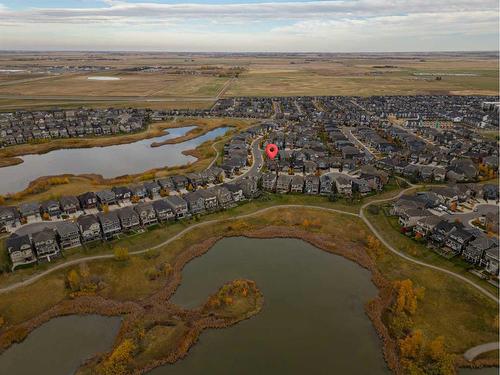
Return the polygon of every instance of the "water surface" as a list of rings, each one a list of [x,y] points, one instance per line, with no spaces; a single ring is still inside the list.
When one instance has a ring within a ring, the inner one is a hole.
[[[370,280],[370,272],[341,257],[326,253],[302,241],[290,239],[259,240],[239,237],[221,240],[206,254],[190,262],[183,271],[181,284],[172,301],[186,307],[199,306],[224,283],[237,278],[248,278],[254,280],[263,293],[265,301],[262,311],[254,317],[225,329],[203,331],[199,341],[190,351],[186,358],[175,364],[155,369],[149,375],[192,374],[340,374],[344,375],[365,374],[377,375],[389,373],[382,356],[381,344],[371,323],[364,311],[364,304],[376,296],[377,290]]]
[[[95,315],[79,316],[74,315],[52,319],[35,330],[20,344],[15,344],[0,356],[0,374],[25,375],[64,375],[73,374],[82,362],[98,353],[110,350],[119,329],[121,319],[117,317],[106,317]]]
[[[195,148],[204,142],[225,134],[230,127],[223,127],[212,130],[203,135],[188,141],[175,144],[169,144],[158,147],[151,147],[151,143],[164,141],[182,136],[195,127],[187,125],[187,127],[168,129],[169,134],[158,137],[126,144],[101,147],[66,149],[56,150],[41,155],[37,154],[22,156],[24,163],[0,169],[0,194],[20,191],[27,187],[29,183],[39,177],[63,174],[80,174],[91,173],[100,174],[106,177],[114,177],[126,174],[139,173],[149,169],[187,164],[196,161],[195,157],[182,154],[182,152]]]

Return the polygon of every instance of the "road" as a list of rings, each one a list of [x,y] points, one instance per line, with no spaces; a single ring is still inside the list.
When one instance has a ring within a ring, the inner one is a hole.
[[[363,149],[365,154],[366,155],[368,160],[376,159],[376,156],[352,133],[352,128],[347,127],[343,127],[342,130],[344,134],[349,140]]]
[[[469,228],[473,228],[468,222],[472,220],[478,218],[487,214],[488,213],[494,213],[498,215],[499,210],[499,206],[492,204],[476,204],[477,211],[475,212],[473,211],[465,213],[461,213],[445,214],[440,217],[452,222],[457,219],[459,219],[463,225]]]
[[[488,343],[476,346],[472,348],[471,348],[464,353],[464,357],[467,361],[471,361],[481,354],[492,351],[500,349],[500,343],[498,342],[490,342],[492,343]]]

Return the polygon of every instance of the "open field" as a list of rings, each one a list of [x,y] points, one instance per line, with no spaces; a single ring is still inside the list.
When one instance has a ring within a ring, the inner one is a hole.
[[[117,97],[123,96],[166,97],[172,96],[183,97],[215,97],[217,93],[223,86],[228,78],[196,76],[188,76],[176,74],[118,72],[94,73],[88,73],[76,75],[62,75],[49,81],[45,80],[39,80],[3,86],[0,85],[0,94],[5,95],[45,96],[74,97],[100,97],[104,96]],[[116,80],[89,80],[88,76],[95,77],[108,77],[119,78]]]
[[[162,279],[149,281],[144,271],[164,262],[170,262],[193,245],[211,237],[242,235],[263,231],[271,236],[273,231],[269,231],[269,227],[296,235],[300,238],[301,233],[311,233],[313,238],[324,238],[330,246],[327,250],[355,257],[360,247],[364,248],[370,231],[358,217],[309,208],[277,209],[256,216],[239,219],[233,216],[254,211],[256,206],[250,203],[232,210],[203,217],[201,221],[217,218],[234,217],[212,225],[194,229],[171,243],[159,249],[154,256],[136,255],[125,265],[112,259],[88,262],[90,273],[101,275],[106,283],[106,288],[100,292],[102,296],[123,301],[146,298],[161,287]],[[496,340],[498,336],[494,318],[498,313],[497,305],[471,287],[447,275],[409,263],[388,251],[384,251],[374,259],[376,267],[388,281],[411,279],[416,286],[425,288],[425,295],[418,303],[418,307],[413,317],[414,328],[421,329],[427,338],[433,339],[441,334],[445,337],[446,348],[454,353],[461,354],[467,348],[482,343]],[[28,319],[67,297],[64,285],[64,278],[67,270],[61,270],[47,276],[31,285],[3,295],[0,301],[0,314],[6,318],[7,325]],[[182,222],[155,228],[142,235],[119,240],[114,244],[106,244],[84,251],[88,254],[110,253],[113,245],[119,244],[127,247],[132,251],[157,244],[186,228],[189,222]],[[9,279],[21,275],[7,275]],[[272,205],[273,201],[268,201],[266,206]],[[6,277],[0,282],[5,285]],[[346,232],[351,234],[347,239]]]
[[[31,69],[33,78],[44,78],[44,74],[51,79],[34,79],[29,81],[30,73],[0,74],[0,109],[90,106],[124,106],[147,107],[159,109],[184,108],[207,108],[210,104],[206,100],[217,98],[226,83],[228,83],[223,95],[227,97],[245,95],[251,96],[334,95],[458,94],[498,95],[498,55],[494,53],[367,54],[216,54],[134,53],[81,53],[75,52],[55,53],[0,53],[0,69]],[[67,71],[55,76],[43,72],[53,66],[74,66],[79,64],[108,69],[100,72],[81,72]],[[243,70],[237,79],[217,75],[217,69],[235,69]],[[90,81],[87,76],[110,76],[121,79],[112,81]],[[150,72],[131,70],[144,66],[161,68]],[[166,101],[147,101],[154,98]],[[103,98],[110,100],[101,104]],[[165,99],[176,99],[172,103]],[[15,83],[16,77],[23,78]],[[435,80],[439,74],[442,80]]]

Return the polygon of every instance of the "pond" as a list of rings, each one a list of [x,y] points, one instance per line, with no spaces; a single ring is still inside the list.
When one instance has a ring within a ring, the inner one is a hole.
[[[191,308],[201,304],[224,283],[239,278],[253,279],[264,294],[265,302],[262,311],[254,317],[225,329],[203,331],[199,341],[190,351],[187,357],[173,365],[164,366],[151,371],[148,375],[189,374],[354,374],[389,374],[383,358],[381,343],[369,319],[364,311],[364,304],[376,296],[377,290],[370,280],[370,272],[341,257],[326,253],[305,242],[292,239],[250,239],[241,237],[222,239],[206,254],[190,262],[183,271],[181,284],[173,298],[173,302]]]
[[[126,144],[101,147],[66,149],[52,151],[45,154],[22,155],[23,163],[8,167],[0,168],[0,194],[20,191],[26,188],[30,182],[39,177],[63,174],[80,174],[93,173],[102,175],[106,177],[114,177],[122,175],[139,173],[154,168],[176,166],[194,162],[197,158],[181,153],[195,148],[207,140],[211,140],[224,135],[231,127],[223,127],[214,129],[199,137],[181,143],[164,145],[159,147],[151,147],[151,143],[164,141],[182,136],[195,127],[187,125],[187,127],[168,129],[169,134],[158,137]]]
[[[109,351],[119,330],[121,319],[117,317],[105,317],[96,315],[78,316],[74,315],[54,319],[44,324],[35,330],[21,344],[15,344],[0,356],[0,374],[33,375],[43,374],[60,375],[73,374],[83,361],[100,352]]]

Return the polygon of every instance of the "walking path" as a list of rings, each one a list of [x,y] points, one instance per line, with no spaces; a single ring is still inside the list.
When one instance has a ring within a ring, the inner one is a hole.
[[[471,361],[481,354],[492,351],[500,349],[500,343],[498,342],[490,342],[492,343],[488,343],[476,346],[472,348],[471,348],[464,353],[464,357],[467,361]]]

